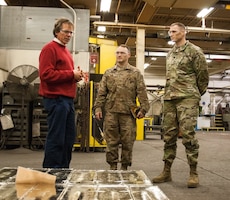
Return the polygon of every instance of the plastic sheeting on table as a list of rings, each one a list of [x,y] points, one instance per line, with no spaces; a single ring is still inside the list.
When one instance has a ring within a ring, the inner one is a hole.
[[[167,196],[162,192],[158,186],[154,186],[142,170],[131,170],[127,171],[113,170],[86,170],[64,169],[33,169],[43,172],[57,176],[56,177],[56,185],[32,184],[15,184],[15,177],[17,172],[17,168],[9,168],[5,167],[5,168],[0,169],[0,200],[38,200],[55,200],[53,199],[62,200],[168,200]]]

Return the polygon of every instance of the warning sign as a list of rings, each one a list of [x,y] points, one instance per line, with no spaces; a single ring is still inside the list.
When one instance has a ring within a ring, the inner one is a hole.
[[[90,55],[90,64],[98,64],[98,53],[94,52],[91,52]]]

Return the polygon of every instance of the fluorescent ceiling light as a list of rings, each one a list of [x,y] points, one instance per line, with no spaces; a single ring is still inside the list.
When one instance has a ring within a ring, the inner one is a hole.
[[[100,21],[101,20],[101,16],[99,15],[90,15],[90,20],[93,21]]]
[[[216,60],[220,59],[225,60],[230,60],[230,56],[228,55],[220,55],[214,54],[210,54],[209,57],[209,59],[218,59]]]
[[[167,52],[145,52],[145,56],[159,57],[163,57],[167,56]]]
[[[156,61],[158,59],[155,57],[151,57],[151,60]]]
[[[0,5],[7,5],[5,1],[4,0],[0,0]]]
[[[149,63],[145,63],[144,65],[144,69],[148,68],[150,64]]]
[[[213,54],[212,54],[205,54],[205,58],[207,59],[216,60],[230,60],[230,55]],[[166,52],[157,52],[145,51],[145,56],[150,57],[166,57],[168,53]]]
[[[100,9],[101,12],[109,12],[110,10],[111,4],[111,0],[101,0]]]
[[[106,31],[106,27],[104,26],[98,26],[97,29],[97,31],[101,32],[105,32]]]
[[[203,18],[207,16],[214,8],[212,7],[208,8],[205,8],[200,11],[197,15],[198,18]]]
[[[103,35],[97,35],[97,38],[105,38],[105,36]]]

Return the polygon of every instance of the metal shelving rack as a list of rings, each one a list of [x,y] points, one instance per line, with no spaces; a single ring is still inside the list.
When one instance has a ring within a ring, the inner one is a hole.
[[[30,107],[29,103],[24,103],[23,107],[22,109],[22,104],[23,103],[15,101],[10,95],[4,83],[3,85],[2,94],[2,114],[5,115],[11,115],[13,121],[14,127],[10,129],[2,130],[2,136],[4,144],[1,144],[2,148],[5,146],[11,145],[15,146],[19,145],[20,146],[28,146],[29,144],[30,137],[29,135],[29,131],[30,127],[29,126],[30,122],[29,115],[30,117],[29,108]]]

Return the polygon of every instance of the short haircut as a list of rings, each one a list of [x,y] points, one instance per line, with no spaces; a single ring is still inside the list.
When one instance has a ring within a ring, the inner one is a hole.
[[[127,49],[129,54],[131,53],[131,52],[130,48],[126,45],[125,44],[121,44],[121,45],[118,46],[121,47],[122,47]]]
[[[65,18],[61,18],[59,19],[58,19],[54,25],[53,32],[54,37],[56,37],[56,33],[60,32],[62,28],[62,24],[66,24],[65,23],[70,25],[74,27],[74,24],[69,19]]]
[[[170,27],[173,26],[177,26],[184,30],[186,30],[186,28],[184,24],[179,22],[174,22],[176,23],[172,23],[170,26]]]

